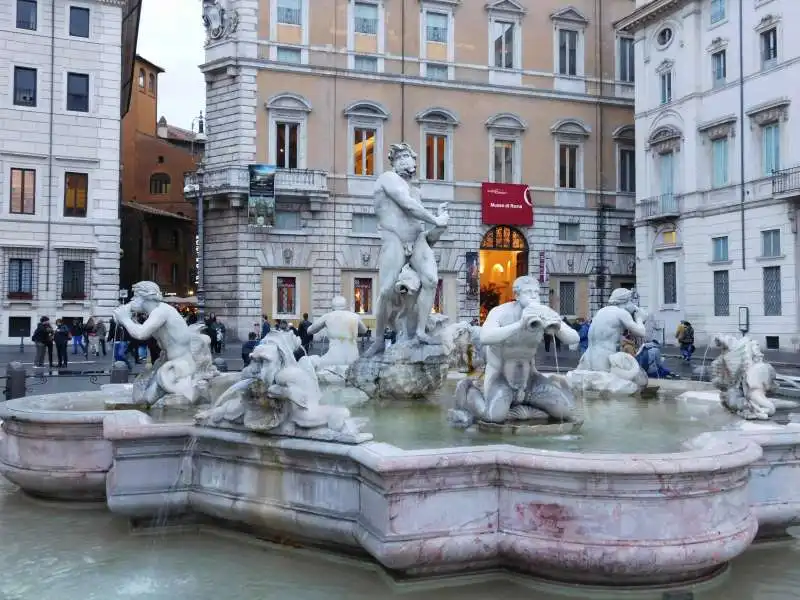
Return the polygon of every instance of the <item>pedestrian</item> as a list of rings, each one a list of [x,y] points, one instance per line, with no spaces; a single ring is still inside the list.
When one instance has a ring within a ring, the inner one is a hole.
[[[583,321],[578,331],[580,340],[579,343],[579,349],[581,353],[586,352],[589,343],[588,340],[589,331],[591,324],[591,319]]]
[[[643,344],[636,355],[637,361],[642,369],[647,373],[648,377],[662,379],[673,379],[678,377],[674,374],[664,365],[659,342],[655,338],[649,342]]]
[[[261,331],[260,332],[262,339],[270,332],[271,328],[268,315],[262,315]]]
[[[248,341],[243,343],[241,350],[241,354],[244,367],[248,366],[251,362],[250,355],[259,343],[258,336],[255,332],[250,332],[248,335]]]
[[[54,342],[57,354],[59,368],[66,368],[68,365],[68,353],[67,348],[70,337],[69,328],[59,318],[56,322],[56,328],[54,334]]]
[[[84,355],[87,352],[86,347],[83,342],[84,328],[81,318],[74,318],[72,321],[71,333],[73,345],[72,344],[73,355],[77,355],[79,349]]]
[[[98,319],[96,322],[95,328],[97,344],[98,344],[104,358],[107,354],[106,340],[107,332],[105,323],[102,319]]]
[[[308,332],[308,331],[312,324],[309,319],[308,313],[303,313],[301,322],[298,327],[298,334],[301,339],[301,343],[307,355],[310,351],[310,346],[314,336]]]
[[[150,337],[146,342],[148,351],[150,355],[151,364],[155,364],[159,358],[161,354],[161,348],[157,341],[154,337]]]
[[[53,367],[52,352],[52,343],[53,335],[52,328],[49,323],[49,317],[42,315],[31,339],[35,343],[36,351],[34,361],[34,367],[43,367],[45,353],[49,348],[49,366]]]
[[[90,317],[84,327],[84,332],[85,356],[88,361],[89,353],[99,356],[99,351],[97,341],[96,325],[93,317]]]
[[[623,333],[620,340],[620,351],[624,352],[630,355],[635,357],[638,352],[637,344],[635,339],[630,333],[627,329]]]
[[[694,331],[691,323],[685,320],[682,320],[677,328],[675,336],[680,346],[681,353],[685,362],[690,363],[695,350],[694,341]]]

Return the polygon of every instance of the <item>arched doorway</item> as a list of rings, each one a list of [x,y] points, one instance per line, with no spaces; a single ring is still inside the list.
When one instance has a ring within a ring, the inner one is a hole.
[[[517,277],[528,274],[528,246],[527,241],[523,233],[514,227],[503,225],[498,225],[490,229],[483,237],[480,248],[480,318],[482,323],[490,309],[495,306],[513,299],[512,284]]]

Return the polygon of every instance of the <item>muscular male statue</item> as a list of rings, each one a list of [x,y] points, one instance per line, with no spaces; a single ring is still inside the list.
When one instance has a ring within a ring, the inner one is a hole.
[[[578,333],[572,328],[563,324],[560,316],[550,308],[539,303],[538,282],[530,276],[521,276],[513,282],[514,301],[498,305],[490,311],[481,329],[480,340],[486,355],[484,393],[465,381],[460,385],[463,405],[459,406],[476,418],[493,423],[530,418],[531,414],[544,411],[554,418],[569,419],[573,408],[567,397],[562,395],[558,385],[549,385],[548,380],[541,380],[535,365],[536,353],[545,333],[555,335],[567,346],[579,343]],[[549,390],[542,389],[543,381]]]
[[[387,325],[396,326],[394,322],[398,278],[406,265],[414,271],[419,279],[419,289],[416,293],[415,304],[410,309],[409,322],[414,324],[406,334],[424,344],[432,341],[425,331],[427,321],[433,307],[438,279],[438,272],[435,257],[430,247],[447,226],[448,216],[441,206],[439,215],[435,215],[424,207],[409,183],[416,172],[416,153],[405,143],[391,145],[388,158],[393,168],[377,178],[374,194],[376,215],[381,228],[382,244],[379,262],[380,287],[376,315],[376,340],[364,355],[368,356],[378,354],[386,348],[382,333]],[[433,226],[427,234],[425,224]]]

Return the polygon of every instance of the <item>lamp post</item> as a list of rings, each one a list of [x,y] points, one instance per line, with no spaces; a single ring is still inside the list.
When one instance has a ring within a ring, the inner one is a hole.
[[[204,178],[205,172],[203,158],[196,164],[194,182],[186,185],[184,189],[184,195],[196,194],[197,208],[197,232],[196,257],[197,274],[196,289],[198,321],[204,320],[205,312],[204,262]],[[204,116],[201,111],[199,116],[194,118],[191,123],[192,139],[191,153],[194,157],[194,141],[206,141]],[[195,134],[195,124],[198,128]]]

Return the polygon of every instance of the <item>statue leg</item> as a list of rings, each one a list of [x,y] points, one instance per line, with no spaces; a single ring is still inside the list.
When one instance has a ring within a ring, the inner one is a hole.
[[[515,398],[515,392],[508,383],[503,373],[492,368],[487,367],[485,375],[484,390],[484,394],[486,406],[483,416],[483,420],[494,423],[502,423],[506,421],[512,404]]]
[[[434,254],[423,235],[422,234],[415,244],[410,261],[411,267],[417,272],[421,283],[416,302],[416,311],[417,319],[415,337],[420,343],[433,343],[433,339],[425,331],[428,319],[432,311],[435,299],[436,290],[438,283],[438,271]]]
[[[392,301],[395,293],[394,285],[405,263],[405,253],[402,245],[398,239],[389,235],[384,241],[379,258],[379,270],[380,288],[376,306],[376,316],[375,339],[373,343],[363,356],[373,356],[384,351],[385,347],[384,330],[389,323],[389,318],[393,310]]]

